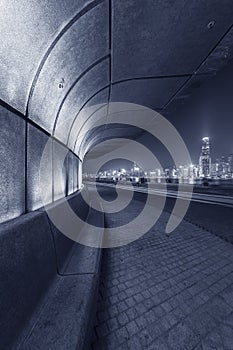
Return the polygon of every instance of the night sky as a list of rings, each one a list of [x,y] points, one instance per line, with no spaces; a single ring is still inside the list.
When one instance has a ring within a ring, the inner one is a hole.
[[[201,143],[201,139],[206,136],[210,136],[211,150],[211,155],[214,162],[217,157],[233,153],[233,63],[231,60],[230,64],[221,71],[213,78],[212,78],[205,84],[188,100],[183,108],[178,111],[169,119],[179,132],[183,138],[189,150],[192,159],[194,163],[197,163],[200,153]]]
[[[125,170],[130,171],[131,170],[133,166],[133,162],[131,162],[125,159],[119,158],[114,160],[113,160],[106,163],[101,167],[101,171],[110,170],[110,169],[114,170],[125,169]]]
[[[209,80],[198,89],[187,101],[183,107],[176,111],[174,115],[168,117],[169,121],[174,125],[184,140],[189,151],[194,164],[198,164],[201,148],[201,139],[206,136],[210,137],[211,153],[212,162],[216,162],[216,158],[233,153],[233,60],[229,64],[214,77]],[[164,168],[173,166],[174,163],[168,153],[163,146],[155,142],[153,148],[156,155]],[[122,160],[118,160],[113,164],[119,167],[126,167],[127,161],[125,164]],[[145,143],[152,143],[146,135],[143,139]]]

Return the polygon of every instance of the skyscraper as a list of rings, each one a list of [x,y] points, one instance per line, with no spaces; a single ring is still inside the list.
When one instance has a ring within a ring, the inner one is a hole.
[[[200,177],[209,177],[211,174],[211,163],[210,150],[210,146],[209,137],[204,137],[202,140],[201,154],[199,159],[200,173]]]

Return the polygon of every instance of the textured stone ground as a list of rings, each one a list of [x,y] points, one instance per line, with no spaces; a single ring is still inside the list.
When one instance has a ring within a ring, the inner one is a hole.
[[[95,332],[92,349],[122,349],[142,350],[146,349],[159,350],[170,349],[175,350],[184,349],[207,350],[211,349],[222,350],[233,350],[233,246],[210,233],[190,223],[184,221],[175,232],[168,238],[164,233],[164,226],[167,221],[168,214],[164,213],[154,228],[140,239],[126,246],[118,248],[104,250]]]

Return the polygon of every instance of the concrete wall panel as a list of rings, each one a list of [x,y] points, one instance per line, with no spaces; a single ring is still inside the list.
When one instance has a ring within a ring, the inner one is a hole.
[[[24,213],[25,207],[25,120],[15,115],[4,107],[0,106],[0,222],[7,221]]]
[[[68,141],[70,129],[74,120],[76,116],[79,111],[90,98],[97,92],[109,84],[109,59],[105,59],[105,60],[94,67],[83,76],[74,87],[66,99],[58,116],[58,120],[56,126],[55,133],[55,137],[62,141],[65,145]]]
[[[108,42],[108,8],[104,2],[97,6],[88,12],[75,22],[63,36],[54,48],[47,60],[41,72],[36,85],[32,99],[29,112],[29,117],[46,129],[50,133],[52,132],[57,111],[64,97],[72,85],[83,73],[86,70],[97,61],[109,53]],[[61,81],[63,87],[58,88]]]
[[[28,154],[27,159],[27,207],[29,211],[35,210],[43,206],[41,195],[41,190],[46,196],[46,204],[51,203],[52,199],[52,146],[51,139],[44,133],[40,130],[33,126],[29,124],[28,127],[27,150]],[[42,176],[40,179],[40,174],[41,158],[47,142],[48,146],[48,152],[46,152],[46,166],[42,169],[45,174],[46,181],[42,182]]]
[[[207,0],[203,1],[189,0],[169,1],[171,0],[143,0],[143,5],[141,1],[125,0],[113,1],[113,81],[137,77],[185,74],[194,72],[206,57],[225,32],[232,26],[233,4],[231,0]],[[214,20],[214,26],[208,29],[208,24]]]
[[[53,145],[53,182],[54,196],[54,200],[57,200],[62,198],[66,196],[67,192],[67,187],[68,183],[67,176],[67,162],[68,150],[63,146],[59,143],[54,140]]]
[[[70,136],[68,144],[68,145],[73,151],[75,148],[76,142],[81,130],[83,129],[88,122],[91,122],[93,126],[93,117],[96,121],[96,114],[99,109],[101,109],[105,116],[106,104],[108,103],[109,91],[109,87],[104,89],[93,97],[85,106],[76,116],[72,127],[70,132]]]
[[[45,54],[47,49],[62,29],[81,9],[87,5],[90,1],[86,0],[69,0],[63,1],[51,0],[47,1],[39,0],[17,0],[11,1],[5,0],[1,0],[0,22],[1,44],[1,51],[0,74],[1,79],[0,94],[0,98],[10,104],[23,113],[25,113],[28,95],[34,77],[40,62]]]

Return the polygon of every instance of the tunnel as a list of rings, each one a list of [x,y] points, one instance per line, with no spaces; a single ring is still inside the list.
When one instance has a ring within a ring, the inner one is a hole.
[[[233,76],[233,0],[0,0],[0,6],[0,229],[0,350],[130,349],[233,350],[233,241],[232,224],[233,188],[232,100]],[[120,175],[108,175],[107,162],[118,158],[116,169],[123,160],[128,161],[136,174],[126,177],[124,168]],[[187,183],[178,177],[195,177],[196,168],[200,179]],[[220,160],[210,162],[210,151],[217,153]],[[147,180],[157,171],[160,181]],[[220,158],[221,151],[230,154],[227,159]],[[196,167],[191,159],[199,157],[199,163]],[[166,171],[171,162],[176,165]],[[142,167],[144,176],[138,175]]]

